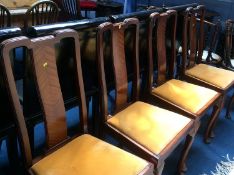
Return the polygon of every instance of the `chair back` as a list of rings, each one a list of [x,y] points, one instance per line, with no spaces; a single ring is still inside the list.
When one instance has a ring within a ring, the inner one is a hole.
[[[148,79],[147,92],[151,92],[152,88],[154,84],[158,86],[164,83],[168,79],[173,78],[174,72],[175,61],[176,53],[176,32],[177,16],[177,12],[174,10],[170,10],[165,13],[160,14],[158,13],[152,13],[150,16],[150,21],[148,30],[148,43],[149,47],[148,54],[149,52],[148,70],[149,68]],[[170,54],[171,58],[167,60],[167,55],[170,55],[167,53],[166,44],[166,32],[169,27],[171,28],[170,32],[171,52]],[[154,63],[157,62],[157,76],[155,79],[154,74]],[[169,20],[171,24],[169,26]],[[155,50],[157,50],[157,53],[155,53]]]
[[[205,6],[201,5],[194,8],[190,7],[186,9],[185,13],[184,14],[183,31],[182,46],[182,72],[180,73],[184,74],[185,70],[194,66],[198,63],[201,63],[204,46],[204,24]],[[196,19],[199,18],[199,20]]]
[[[106,79],[106,74],[109,74],[105,70],[106,63],[105,60],[105,53],[104,38],[106,38],[108,32],[110,32],[111,43],[112,57],[112,65],[115,84],[115,108],[114,113],[116,113],[128,106],[129,102],[128,101],[128,81],[126,61],[125,54],[125,45],[124,41],[125,33],[126,29],[132,27],[134,31],[132,36],[133,44],[132,50],[133,54],[132,61],[133,68],[132,91],[132,101],[136,101],[139,97],[139,89],[140,85],[139,72],[138,47],[139,40],[138,42],[139,32],[139,21],[135,18],[124,19],[124,22],[114,24],[107,22],[102,24],[98,27],[97,40],[98,68],[100,89],[101,89],[100,95],[101,101],[101,105],[102,115],[105,121],[108,119],[108,101]]]
[[[80,97],[79,105],[80,107],[80,127],[82,133],[87,133],[87,115],[85,98],[82,75],[78,34],[74,30],[68,29],[57,31],[53,35],[32,39],[25,37],[20,37],[7,40],[1,44],[2,58],[6,82],[14,109],[14,111],[19,129],[20,140],[22,144],[23,152],[25,156],[25,162],[28,169],[32,164],[32,158],[30,150],[29,141],[26,127],[22,110],[17,93],[9,56],[9,50],[14,48],[23,46],[29,49],[30,57],[32,60],[32,66],[34,70],[34,75],[43,113],[45,123],[46,135],[46,140],[47,152],[55,149],[60,145],[68,140],[65,111],[64,104],[60,87],[57,71],[55,49],[55,45],[59,44],[62,39],[71,38],[74,40],[75,48],[73,52],[75,58],[76,70],[76,79],[77,93]]]
[[[61,8],[61,16],[60,18],[64,21],[71,20],[75,20],[82,19],[82,17],[80,7],[80,0],[52,0],[55,2],[59,5],[59,8]]]
[[[9,11],[4,5],[0,3],[0,28],[9,27],[11,26],[11,16]]]
[[[225,37],[224,54],[224,64],[225,64],[224,66],[228,68],[234,69],[234,65],[231,64],[231,59],[233,59],[234,58],[234,54],[233,39],[234,25],[234,21],[230,19],[228,20],[227,20],[225,25],[226,25],[225,33]]]
[[[24,17],[24,27],[27,28],[29,27],[29,23],[32,26],[45,24],[49,24],[57,22],[58,18],[59,10],[57,4],[52,1],[48,0],[39,0],[30,7],[27,11]]]

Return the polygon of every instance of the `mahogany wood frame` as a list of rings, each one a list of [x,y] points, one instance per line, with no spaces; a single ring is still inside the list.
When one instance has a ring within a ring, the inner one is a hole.
[[[216,120],[220,110],[220,93],[216,96],[205,106],[200,110],[199,115],[190,112],[180,107],[161,97],[152,94],[152,88],[158,88],[153,86],[153,60],[156,58],[153,58],[153,42],[152,33],[155,26],[156,19],[151,19],[149,26],[149,37],[148,41],[149,49],[149,60],[148,65],[149,71],[148,75],[147,94],[148,94],[147,101],[151,103],[156,104],[164,108],[174,111],[190,118],[194,119],[196,123],[196,128],[198,129],[200,125],[200,119],[208,110],[212,106],[214,106],[212,114],[205,133],[205,142],[210,142],[210,139],[214,136],[212,131]],[[168,17],[164,17],[164,19],[158,20],[158,25],[156,32],[157,39],[156,44],[155,42],[158,51],[157,54],[158,69],[157,86],[160,85],[173,78],[174,74],[175,60],[176,54],[175,41],[176,35],[177,13],[173,10],[166,11],[172,20],[171,41],[171,56],[168,71],[168,75],[167,77],[166,60],[167,62],[166,55],[166,43],[165,34],[167,25],[167,21]],[[185,43],[183,47],[187,48],[187,44],[186,46]],[[184,35],[187,36],[187,33],[184,32]]]
[[[234,81],[227,87],[224,89],[220,88],[201,79],[185,74],[185,71],[195,66],[200,63],[201,63],[201,57],[203,52],[204,30],[204,19],[205,7],[203,6],[199,6],[195,8],[187,8],[184,16],[183,37],[182,41],[183,43],[183,52],[182,56],[183,68],[181,78],[192,83],[200,85],[214,90],[220,93],[221,95],[221,103],[220,110],[222,109],[224,105],[225,99],[227,93],[230,89],[234,89]],[[196,18],[195,14],[201,15],[200,16],[200,37],[198,51],[198,55],[197,62],[195,58],[197,50],[196,49],[196,44],[197,38],[195,32],[196,34]],[[232,104],[233,104],[234,100],[234,94],[233,94],[230,101],[229,102],[228,107],[226,113],[226,118],[231,118],[230,112]],[[185,44],[189,42],[190,46],[190,54],[188,57],[188,53],[187,44]],[[189,27],[189,33],[190,39],[188,40],[187,36],[188,35],[184,32],[188,30],[188,25]]]
[[[104,49],[104,33],[108,31],[111,33],[111,38],[113,66],[114,72],[116,96],[115,105],[115,111],[112,113],[116,114],[127,107],[139,99],[140,82],[139,65],[139,57],[138,53],[139,41],[139,21],[135,18],[124,19],[124,22],[113,24],[108,22],[101,24],[98,28],[97,41],[98,63],[98,67],[100,90],[100,97],[101,123],[102,127],[100,133],[103,137],[103,134],[108,133],[114,136],[119,140],[121,145],[123,144],[132,150],[137,155],[153,163],[155,167],[155,175],[161,175],[164,167],[164,162],[165,160],[186,136],[186,141],[181,156],[178,166],[178,173],[182,174],[186,171],[186,167],[185,163],[188,153],[193,141],[193,138],[197,131],[198,126],[194,125],[191,125],[183,129],[174,139],[171,143],[167,145],[160,155],[156,155],[111,125],[107,123],[107,120],[112,117],[108,112],[108,103],[107,88],[105,76]],[[125,62],[124,43],[124,35],[125,29],[131,26],[136,28],[133,34],[133,38],[134,42],[133,49],[134,55],[132,59],[133,63],[134,77],[132,81],[133,85],[133,97],[131,102],[127,102],[127,71]],[[168,14],[161,14],[162,17]]]
[[[81,67],[79,41],[77,33],[73,30],[69,29],[57,31],[53,35],[32,39],[25,37],[18,37],[6,40],[1,45],[2,57],[1,61],[3,65],[6,79],[6,85],[9,91],[9,97],[11,101],[16,118],[16,123],[18,130],[20,142],[22,146],[22,151],[24,159],[25,168],[27,169],[43,157],[57,149],[69,140],[67,134],[65,116],[65,111],[59,83],[55,61],[55,56],[54,45],[59,43],[63,38],[73,38],[74,40],[76,51],[74,51],[76,60],[77,78],[76,82],[77,84],[77,92],[80,97],[80,111],[81,115],[80,119],[81,125],[80,129],[82,133],[87,133],[87,114],[83,82]],[[47,144],[47,150],[44,156],[32,160],[31,150],[27,131],[25,121],[17,92],[12,69],[9,55],[9,51],[15,48],[24,46],[29,49],[34,61],[33,65],[37,80],[37,87],[39,91],[41,103],[43,109],[43,113],[45,117],[45,124],[47,136],[46,142]],[[47,77],[45,76],[49,74],[43,74],[43,70],[51,73],[51,76]],[[52,84],[56,86],[52,86],[45,84],[52,80],[53,80]],[[55,93],[54,98],[49,98],[51,92]],[[51,106],[58,110],[50,110]],[[44,58],[40,55],[42,49]],[[50,64],[56,67],[48,68]],[[52,119],[56,116],[56,120]],[[50,90],[48,94],[48,89]]]

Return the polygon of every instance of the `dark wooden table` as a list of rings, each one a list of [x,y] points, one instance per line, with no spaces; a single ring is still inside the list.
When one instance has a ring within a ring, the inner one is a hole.
[[[122,14],[123,12],[123,4],[121,3],[109,1],[97,1],[97,6],[96,17],[102,17],[111,15]]]

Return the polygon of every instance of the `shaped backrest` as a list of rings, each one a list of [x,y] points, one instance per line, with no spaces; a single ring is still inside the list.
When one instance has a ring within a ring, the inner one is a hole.
[[[148,39],[149,51],[148,49],[149,57],[149,61],[148,63],[149,67],[148,83],[147,87],[149,91],[147,92],[151,92],[152,86],[156,83],[157,85],[158,86],[164,83],[168,79],[173,78],[174,72],[175,61],[176,53],[176,42],[175,40],[176,34],[177,14],[175,10],[169,10],[165,13],[160,14],[158,13],[154,13],[150,15],[149,32]],[[170,57],[171,58],[167,59],[168,52],[167,54],[166,43],[166,35],[167,27],[170,26],[171,31],[170,29],[171,35],[170,33],[171,50]],[[153,65],[157,60],[157,73],[156,82],[155,83],[154,81],[154,69]],[[168,25],[168,23],[169,22],[172,24]],[[155,54],[155,49],[157,50],[156,52]],[[166,62],[168,61],[169,63]]]
[[[32,64],[34,71],[37,88],[44,116],[46,133],[46,145],[49,150],[56,147],[68,139],[64,103],[60,87],[56,64],[55,45],[60,43],[61,40],[65,38],[72,38],[75,44],[74,55],[75,55],[76,73],[76,79],[77,93],[80,97],[80,126],[82,133],[87,133],[87,114],[83,82],[80,58],[79,40],[77,32],[70,29],[56,31],[54,35],[31,39],[31,40],[26,37],[19,37],[7,40],[1,44],[2,60],[6,81],[6,85],[8,88],[14,111],[16,118],[16,122],[18,126],[20,139],[25,157],[26,165],[28,167],[32,165],[32,159],[27,131],[21,106],[20,105],[15,84],[9,56],[9,51],[14,48],[23,46],[29,49],[30,56],[32,60]]]
[[[125,30],[130,27],[134,27],[134,31],[132,36],[133,42],[133,51],[132,49],[133,55],[132,60],[134,73],[132,81],[132,101],[136,101],[138,99],[139,95],[140,80],[139,73],[138,47],[139,39],[139,21],[134,18],[129,18],[120,23],[113,24],[108,22],[103,24],[98,27],[97,42],[97,46],[99,74],[99,78],[101,90],[100,94],[101,98],[101,107],[103,116],[107,117],[108,113],[107,90],[106,79],[105,75],[108,73],[105,70],[105,61],[104,54],[105,56],[104,41],[104,36],[109,30],[111,37],[111,43],[113,71],[114,78],[115,84],[115,108],[114,113],[119,111],[128,105],[128,83],[126,63],[125,56],[125,47],[124,38]]]
[[[195,8],[189,7],[191,8],[187,8],[184,14],[183,30],[182,49],[182,74],[188,68],[190,68],[199,63],[202,61],[202,57],[204,46],[204,24],[205,6],[201,5]],[[199,18],[199,20],[196,19]]]

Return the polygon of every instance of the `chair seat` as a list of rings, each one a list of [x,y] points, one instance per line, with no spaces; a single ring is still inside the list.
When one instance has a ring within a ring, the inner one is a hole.
[[[114,127],[138,143],[146,148],[154,154],[159,155],[166,146],[173,141],[178,134],[187,126],[192,123],[191,119],[167,110],[139,101],[134,103],[127,108],[120,112],[115,115],[107,121],[110,125]]]
[[[210,84],[223,90],[227,88],[234,83],[234,72],[228,70],[222,69],[208,65],[204,64],[200,64],[196,66],[188,70],[187,70],[185,74],[189,76],[195,77]]]
[[[36,174],[41,175],[63,175],[67,174],[72,175],[118,175],[135,175],[145,171],[145,169],[151,165],[146,161],[118,148],[100,140],[92,136],[85,134],[75,139],[67,144],[63,147],[46,157],[41,160],[35,164],[31,167],[31,171]],[[153,173],[148,172],[148,175],[152,175]]]
[[[96,2],[87,0],[83,1],[80,1],[80,8],[83,9],[96,9],[97,5]]]
[[[223,59],[217,54],[212,52],[211,55],[211,56],[213,60],[213,61],[218,62],[219,62]],[[203,53],[202,57],[202,61],[204,61],[205,62],[208,55],[208,51],[206,50],[204,50]]]
[[[173,104],[177,105],[178,107],[182,108],[187,111],[196,115],[200,115],[203,111],[203,107],[210,103],[215,99],[216,99],[219,94],[219,93],[213,90],[186,82],[174,79],[173,79],[169,81],[168,81],[162,85],[152,90],[152,94],[168,101]]]

